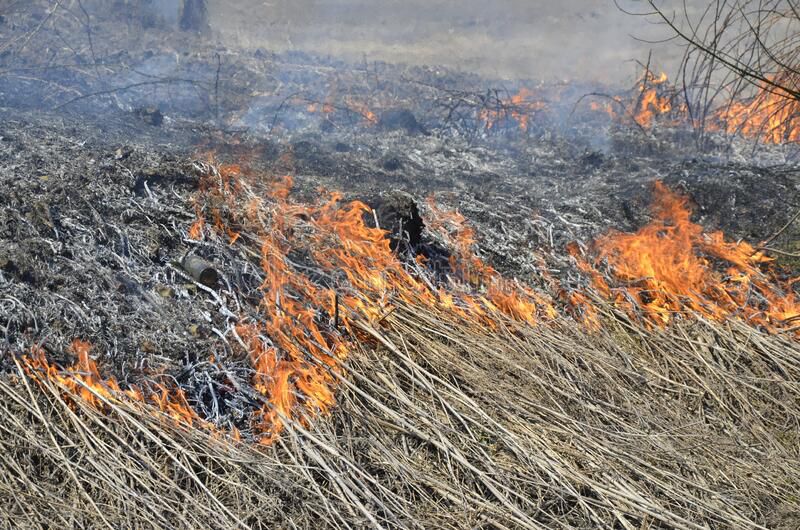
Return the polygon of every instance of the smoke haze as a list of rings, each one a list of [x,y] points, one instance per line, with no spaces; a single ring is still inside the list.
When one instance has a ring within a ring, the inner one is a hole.
[[[646,61],[649,51],[653,51],[654,67],[670,71],[678,65],[682,51],[673,43],[655,43],[667,35],[666,29],[642,17],[630,16],[619,10],[612,0],[498,0],[490,2],[445,0],[244,0],[235,2],[211,0],[211,22],[227,43],[281,50],[296,49],[348,58],[447,66],[503,78],[528,78],[546,80],[587,80],[614,83],[627,81],[641,72],[634,60]],[[623,8],[641,12],[646,9],[646,2],[628,0],[620,3]],[[708,4],[704,0],[689,0],[688,9],[696,11]]]

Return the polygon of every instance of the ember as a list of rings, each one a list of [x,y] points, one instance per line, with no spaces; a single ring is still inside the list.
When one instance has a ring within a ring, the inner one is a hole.
[[[491,130],[500,122],[510,120],[518,125],[520,130],[527,131],[529,126],[529,122],[536,112],[541,111],[547,108],[546,103],[537,99],[537,95],[532,91],[526,88],[522,88],[516,93],[507,98],[501,98],[494,102],[489,102],[486,107],[480,111],[479,116],[480,120],[484,123],[487,130]]]

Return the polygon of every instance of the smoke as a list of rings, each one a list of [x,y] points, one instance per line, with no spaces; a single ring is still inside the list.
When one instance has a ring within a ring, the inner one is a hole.
[[[176,24],[178,20],[182,2],[179,0],[151,0],[152,7],[151,7],[155,15],[162,19],[166,23],[172,25]]]
[[[669,71],[677,67],[682,51],[672,43],[657,43],[668,35],[663,27],[624,13],[610,0],[497,0],[490,2],[475,0],[326,0],[241,0],[237,1],[211,0],[212,24],[228,43],[282,50],[299,49],[315,53],[330,54],[354,60],[379,60],[420,65],[443,65],[495,77],[514,79],[601,81],[609,83],[629,82],[642,71],[633,60],[645,61],[652,50],[656,67]],[[642,11],[642,2],[629,0],[620,3],[623,9]],[[706,6],[706,0],[687,0],[690,8]]]

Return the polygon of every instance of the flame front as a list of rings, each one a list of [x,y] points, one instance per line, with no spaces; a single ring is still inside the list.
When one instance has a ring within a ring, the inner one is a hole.
[[[709,131],[723,131],[729,134],[738,134],[767,143],[780,144],[800,141],[800,102],[792,92],[777,87],[786,86],[791,90],[798,86],[794,74],[773,77],[759,86],[755,96],[745,99],[737,98],[709,113],[707,119],[702,120],[703,127]],[[613,96],[601,101],[595,100],[589,103],[590,111],[606,113],[612,121],[623,122],[631,120],[643,129],[649,129],[660,120],[672,126],[691,121],[686,102],[678,103],[679,92],[669,81],[665,73],[657,75],[647,70],[637,82],[636,89],[624,96]]]
[[[770,331],[785,329],[800,313],[800,304],[789,282],[782,282],[762,268],[772,260],[745,242],[733,243],[725,241],[722,232],[704,233],[703,228],[692,222],[688,199],[672,192],[658,181],[655,186],[655,198],[652,208],[654,220],[634,233],[610,233],[595,242],[596,257],[592,266],[584,262],[582,268],[591,275],[594,287],[601,294],[614,300],[617,305],[631,311],[641,309],[650,321],[664,326],[680,314],[689,316],[696,314],[713,320],[740,319]],[[605,264],[611,280],[619,286],[614,289],[597,270]]]
[[[375,214],[362,201],[344,202],[335,192],[316,205],[291,201],[292,178],[286,177],[267,184],[264,178],[244,174],[238,166],[208,166],[194,203],[199,216],[188,232],[192,238],[215,237],[226,244],[238,246],[258,264],[263,276],[258,314],[241,315],[233,330],[252,367],[251,387],[262,397],[248,426],[254,440],[271,444],[292,421],[304,425],[334,409],[337,381],[346,375],[343,363],[353,348],[353,341],[369,342],[366,329],[381,326],[398,306],[425,307],[440,319],[471,325],[475,330],[491,333],[515,323],[526,326],[546,325],[566,313],[591,333],[603,328],[597,298],[608,300],[635,318],[642,316],[647,326],[666,326],[678,318],[738,319],[771,332],[796,329],[791,324],[800,317],[800,304],[790,281],[780,281],[769,268],[770,259],[747,243],[728,243],[720,232],[706,233],[692,221],[687,199],[656,183],[652,222],[633,233],[611,232],[599,238],[587,250],[574,243],[567,248],[582,275],[590,280],[590,289],[567,288],[541,268],[545,292],[505,277],[475,254],[475,234],[460,213],[442,209],[430,198],[426,218],[429,231],[451,251],[443,271],[435,276],[422,254],[410,260],[392,249],[386,232],[365,222]],[[153,406],[178,423],[217,431],[191,408],[182,389],[156,384],[122,390],[114,378],[102,378],[85,341],[75,341],[70,348],[78,361],[63,371],[48,361],[40,348],[21,359],[24,370],[34,378],[46,378],[59,384],[69,401],[80,399],[101,412],[124,400]],[[315,280],[306,271],[316,271]]]
[[[220,237],[232,230],[243,230],[260,241],[260,265],[263,272],[261,318],[244,320],[235,328],[247,350],[254,373],[252,385],[266,400],[251,426],[265,444],[273,441],[290,420],[307,424],[311,419],[332,409],[337,378],[344,374],[340,363],[350,353],[346,337],[367,340],[359,335],[358,320],[376,327],[401,303],[429,307],[445,318],[471,322],[491,330],[507,319],[529,324],[558,316],[550,298],[503,276],[472,254],[473,235],[459,214],[432,209],[434,225],[454,241],[455,249],[450,261],[454,273],[447,285],[435,285],[422,268],[424,257],[408,263],[392,251],[386,231],[368,226],[365,220],[374,214],[362,201],[342,202],[339,194],[333,193],[319,205],[296,203],[288,199],[293,180],[288,176],[273,183],[267,192],[269,201],[262,201],[253,190],[258,189],[262,180],[244,175],[238,167],[224,166],[203,181],[202,203],[223,206],[222,225],[212,224]],[[288,256],[293,252],[307,256],[316,269],[330,276],[325,287],[311,281]]]
[[[734,101],[715,112],[711,130],[717,130],[721,129],[731,134],[741,134],[746,137],[757,138],[766,143],[782,144],[800,141],[800,101],[793,96],[764,83],[755,97],[745,101]]]

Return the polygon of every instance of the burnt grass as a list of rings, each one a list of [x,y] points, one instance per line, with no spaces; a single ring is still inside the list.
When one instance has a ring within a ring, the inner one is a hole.
[[[637,154],[648,141],[637,131],[595,131],[614,136],[616,148],[603,151],[587,149],[579,138],[520,136],[516,134],[477,142],[446,135],[390,130],[361,125],[328,131],[286,133],[280,138],[202,129],[187,133],[186,126],[150,125],[132,113],[118,113],[99,122],[84,115],[41,113],[5,108],[0,139],[0,282],[4,295],[0,323],[5,349],[20,353],[39,343],[64,363],[66,347],[75,337],[90,337],[109,372],[125,382],[135,380],[145,370],[187,380],[198,360],[223,347],[212,330],[224,328],[221,315],[209,309],[209,296],[186,278],[178,264],[187,253],[207,254],[223,260],[225,254],[205,249],[186,238],[186,231],[196,217],[190,203],[198,183],[190,162],[212,148],[218,160],[244,163],[250,171],[268,176],[294,174],[297,200],[320,200],[319,187],[376,205],[385,193],[400,189],[415,197],[424,213],[424,198],[434,196],[439,204],[461,211],[476,230],[479,254],[505,274],[536,284],[542,254],[565,283],[580,281],[568,263],[565,247],[571,241],[587,242],[611,229],[631,231],[647,222],[652,182],[657,178],[692,197],[696,220],[710,230],[722,229],[730,239],[764,240],[788,222],[800,205],[799,176],[794,167],[714,160],[697,152],[682,158],[676,149],[667,153]],[[781,249],[796,239],[797,228],[791,225],[772,246]],[[239,274],[220,261],[214,263],[223,276]],[[794,264],[786,257],[787,275]]]

